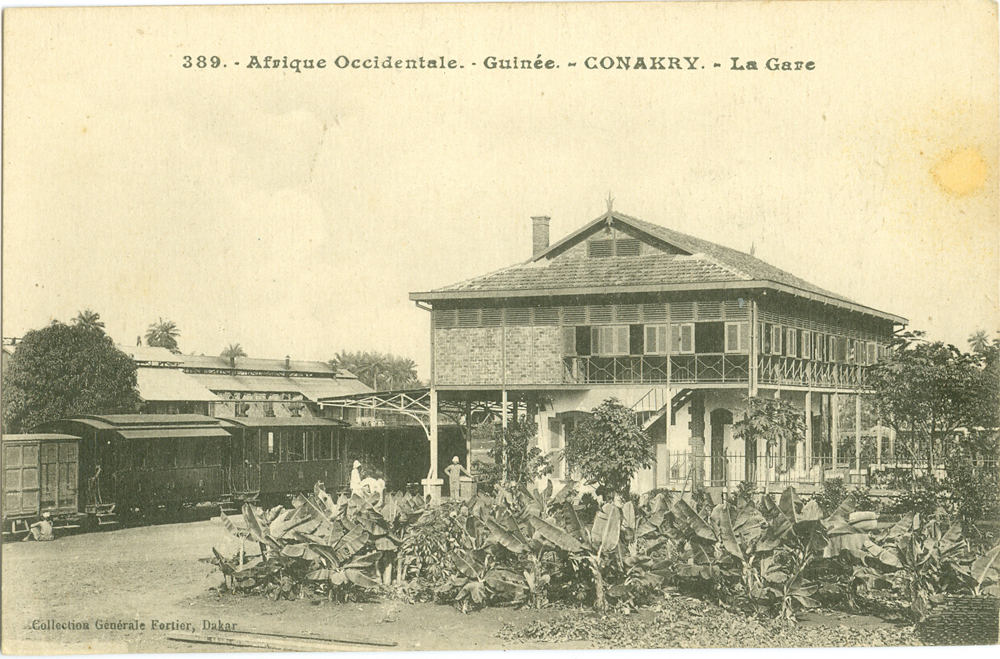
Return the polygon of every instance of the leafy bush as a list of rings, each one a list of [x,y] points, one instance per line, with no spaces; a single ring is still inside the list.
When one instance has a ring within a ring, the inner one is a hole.
[[[997,462],[990,462],[980,465],[974,464],[970,459],[958,456],[951,456],[946,462],[946,478],[943,484],[943,489],[949,499],[951,510],[963,524],[964,528],[968,529],[976,522],[982,520],[994,520],[1000,517],[1000,476]]]
[[[634,411],[624,406],[616,398],[609,398],[594,408],[592,416],[582,421],[567,440],[565,455],[568,465],[582,474],[587,484],[596,486],[596,492],[605,497],[616,495],[627,497],[633,477],[640,468],[649,468],[654,458],[652,443],[637,424]]]

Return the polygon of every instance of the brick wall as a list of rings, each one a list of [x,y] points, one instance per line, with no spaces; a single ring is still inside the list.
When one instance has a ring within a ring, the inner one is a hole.
[[[434,379],[437,384],[494,384],[502,380],[501,364],[503,328],[460,328],[434,329]]]
[[[500,385],[506,377],[506,384],[549,384],[562,382],[562,336],[560,326],[545,327],[449,328],[435,329],[434,350],[435,383],[442,385]],[[501,362],[506,351],[506,365]]]

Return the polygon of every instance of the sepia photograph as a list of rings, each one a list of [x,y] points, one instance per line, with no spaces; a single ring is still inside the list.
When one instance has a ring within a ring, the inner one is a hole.
[[[936,645],[984,656],[998,643],[1000,572],[1000,29],[994,0],[701,2],[696,1],[3,7],[0,650],[11,655],[266,652],[708,650],[898,648],[927,656]]]

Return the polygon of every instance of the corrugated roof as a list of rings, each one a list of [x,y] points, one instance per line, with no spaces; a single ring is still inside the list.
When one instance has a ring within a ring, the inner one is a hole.
[[[29,434],[6,434],[0,435],[0,440],[5,442],[24,441],[64,440],[79,440],[79,437],[72,435],[56,433],[31,433]]]
[[[268,371],[282,374],[286,371],[284,359],[263,359],[243,357],[236,357],[235,362],[236,370],[259,371]],[[229,359],[218,356],[190,355],[182,355],[184,368],[219,369],[227,369],[231,368]],[[292,372],[324,374],[334,374],[333,370],[327,363],[319,361],[290,360],[288,370]]]
[[[177,369],[149,367],[140,367],[137,370],[138,387],[141,398],[146,401],[218,401],[218,397],[191,376]]]
[[[181,364],[184,356],[175,354],[164,348],[143,346],[131,346],[118,344],[116,347],[122,352],[130,356],[135,362],[151,362],[172,363]]]
[[[358,380],[353,378],[309,377],[283,377],[190,373],[188,376],[210,391],[268,392],[293,393],[300,393],[306,398],[314,401],[323,397],[360,393],[366,392],[370,389]]]
[[[160,425],[203,425],[207,426],[218,425],[218,421],[212,417],[194,414],[111,414],[107,415],[88,415],[71,419],[73,421],[83,422],[96,427],[101,427],[87,422],[94,421],[106,424],[111,427],[143,426]]]
[[[116,430],[119,435],[126,439],[162,439],[185,438],[220,437],[229,437],[228,433],[220,426],[214,427],[175,427],[164,426],[160,427],[138,428],[120,428]]]
[[[232,425],[248,427],[337,427],[351,425],[346,422],[315,417],[220,417],[220,420]]]

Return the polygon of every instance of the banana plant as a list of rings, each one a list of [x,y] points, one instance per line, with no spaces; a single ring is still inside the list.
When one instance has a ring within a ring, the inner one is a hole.
[[[459,573],[434,590],[437,594],[459,603],[464,613],[471,607],[478,607],[495,600],[516,602],[524,599],[527,586],[522,578],[517,573],[498,564],[495,557],[488,550],[482,549],[475,550],[459,549],[452,556]]]
[[[881,537],[883,547],[894,555],[900,567],[893,575],[894,582],[907,594],[910,601],[911,616],[918,622],[928,615],[931,604],[942,602],[946,592],[959,592],[972,589],[972,584],[979,583],[970,566],[971,560],[967,541],[962,535],[960,522],[953,524],[946,529],[938,520],[923,521],[919,513],[907,513]],[[986,577],[991,561],[979,562],[980,576]]]

